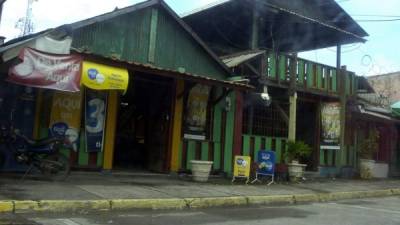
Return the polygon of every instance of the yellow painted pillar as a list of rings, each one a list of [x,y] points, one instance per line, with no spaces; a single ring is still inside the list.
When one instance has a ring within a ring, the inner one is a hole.
[[[107,104],[107,113],[106,122],[105,139],[104,148],[103,169],[106,170],[111,170],[113,167],[113,162],[115,142],[116,131],[117,123],[117,119],[119,104],[119,92],[114,90],[109,92]]]
[[[290,105],[289,125],[289,129],[288,140],[291,141],[296,141],[296,126],[297,108],[297,93],[294,93],[293,95],[289,97]]]
[[[183,105],[183,98],[182,94],[184,90],[184,81],[182,80],[177,80],[175,99],[175,106],[173,114],[172,136],[171,153],[171,172],[177,172],[180,166],[179,157],[179,151],[181,140],[182,127]]]

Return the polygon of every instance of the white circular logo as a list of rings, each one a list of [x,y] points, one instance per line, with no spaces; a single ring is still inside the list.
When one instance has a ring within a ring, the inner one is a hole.
[[[97,83],[101,83],[99,84],[104,83],[105,79],[105,76],[99,73],[98,75],[97,73],[96,79]]]

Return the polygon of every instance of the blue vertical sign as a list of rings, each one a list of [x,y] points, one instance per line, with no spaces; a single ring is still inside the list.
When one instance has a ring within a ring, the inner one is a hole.
[[[257,173],[261,175],[274,175],[275,167],[275,152],[271,151],[262,150],[258,152],[258,164]]]
[[[107,96],[107,92],[96,91],[88,89],[86,89],[85,102],[85,126],[86,144],[86,148],[87,152],[101,152],[103,149],[104,133],[106,114]]]

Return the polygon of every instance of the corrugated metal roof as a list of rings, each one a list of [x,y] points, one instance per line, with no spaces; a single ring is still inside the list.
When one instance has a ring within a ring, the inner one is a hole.
[[[205,51],[208,55],[218,63],[227,74],[231,74],[230,73],[229,69],[220,61],[218,57],[199,37],[196,33],[192,31],[192,30],[163,0],[150,0],[130,6],[107,13],[94,17],[71,24],[70,24],[73,30],[87,26],[96,23],[112,19],[112,18],[133,12],[152,6],[159,5],[167,11],[169,15],[178,23],[181,28],[191,36]]]
[[[346,34],[354,37],[357,39],[358,39],[363,42],[366,42],[366,39],[356,34],[345,30],[333,25],[331,25],[323,21],[306,16],[292,10],[280,7],[273,4],[267,3],[263,3],[271,7],[290,14],[294,15],[309,21],[315,23],[316,23],[329,28]]]
[[[144,2],[111,12],[107,13],[71,24],[69,25],[61,26],[69,29],[74,32],[81,28],[92,27],[89,25],[99,24],[102,22],[110,20],[120,16],[153,6],[165,9],[167,13],[178,25],[182,32],[188,34],[187,36],[190,37],[192,42],[193,42],[192,46],[196,46],[199,52],[205,56],[203,57],[185,57],[188,59],[199,60],[193,63],[190,68],[211,68],[210,64],[211,65],[219,70],[217,75],[227,77],[231,75],[229,70],[226,66],[191,29],[191,28],[187,26],[171,8],[161,0],[150,0],[145,2]],[[13,40],[8,43],[10,46],[6,49],[13,48],[17,48],[24,47],[28,42],[28,44],[32,41],[41,36],[41,34],[37,33],[29,37],[25,37]],[[210,76],[215,74],[204,73],[204,75]],[[207,64],[210,61],[209,66],[204,66],[203,64]],[[138,63],[147,63],[143,60]],[[91,49],[93,52],[97,49]],[[155,40],[159,41],[160,37]],[[140,27],[136,27],[136,29],[140,29]],[[140,46],[144,45],[142,42]],[[204,61],[201,61],[198,59],[202,59]],[[163,68],[166,69],[172,69],[170,68]],[[204,62],[201,64],[198,62]],[[104,46],[101,48],[104,49]],[[57,28],[53,30],[57,30]],[[1,48],[0,53],[1,55]]]
[[[323,19],[312,18],[289,7],[287,8],[278,6],[267,1],[262,1],[262,3],[271,7],[279,10],[285,12],[298,16],[302,18],[322,25],[353,36],[357,38],[361,39],[365,41],[361,36],[367,36],[368,34],[348,15],[336,2],[332,0],[331,2],[326,2],[326,0],[318,0],[317,2],[318,7],[329,5],[329,7],[334,8],[338,12],[340,12],[344,14],[341,19],[344,20],[344,19],[353,23],[353,26],[354,32],[350,32],[336,25],[334,26],[322,20]],[[220,0],[215,2],[214,2],[207,5],[191,11],[181,14],[181,17],[186,17],[202,12],[229,2],[231,2],[234,0]],[[335,18],[329,18],[329,22],[330,21],[338,20]],[[336,18],[339,15],[335,15]]]
[[[180,14],[179,16],[181,17],[185,17],[190,15],[195,14],[202,11],[207,10],[211,8],[213,8],[220,5],[224,4],[224,3],[232,1],[233,0],[219,0],[214,2],[213,2],[206,5],[202,7],[194,9],[194,10]]]
[[[400,123],[400,121],[394,118],[387,113],[383,113],[377,112],[367,107],[359,106],[358,107],[359,113],[365,115],[366,115],[370,117],[378,119],[382,119],[391,122]]]
[[[335,46],[339,44],[347,44],[367,41],[363,37],[368,35],[351,17],[332,0],[231,0],[224,2],[220,2],[216,5],[210,5],[185,15],[183,18],[215,51],[221,55],[248,49],[251,42],[252,33],[249,27],[252,22],[253,9],[257,8],[258,18],[264,22],[259,25],[259,41],[258,46],[284,52],[299,52],[316,49]]]
[[[230,68],[235,67],[241,64],[258,56],[265,53],[265,51],[259,50],[256,51],[248,52],[237,54],[234,55],[221,57],[222,61]]]
[[[168,75],[164,74],[166,76],[172,77],[178,79],[194,81],[201,83],[205,83],[218,85],[233,88],[244,90],[250,90],[255,88],[250,85],[237,82],[224,80],[220,80],[195,74],[185,72],[181,72],[173,70],[157,67],[151,64],[144,64],[131,61],[126,61],[119,59],[92,54],[93,53],[78,50],[76,49],[72,49],[77,53],[90,57],[97,59],[102,59],[129,66],[146,69],[149,72],[153,72],[157,73],[168,72]]]
[[[358,99],[361,101],[365,104],[378,106],[382,107],[389,108],[390,104],[389,100],[376,93],[360,93],[358,94],[357,95]]]

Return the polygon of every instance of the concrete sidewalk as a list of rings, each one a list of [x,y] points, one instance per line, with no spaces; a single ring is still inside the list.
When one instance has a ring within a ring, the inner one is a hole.
[[[400,180],[373,180],[367,181],[357,180],[325,179],[311,180],[296,184],[292,183],[276,184],[269,186],[265,184],[248,185],[238,182],[232,185],[228,179],[213,178],[207,183],[197,183],[190,181],[190,177],[182,177],[158,174],[136,173],[120,173],[108,174],[73,172],[66,182],[52,182],[40,179],[40,177],[29,177],[23,181],[19,180],[20,175],[13,177],[0,175],[0,211],[7,212],[54,211],[68,211],[126,209],[139,208],[147,209],[190,208],[217,206],[280,203],[292,203],[326,201],[352,198],[390,196],[400,194]]]

